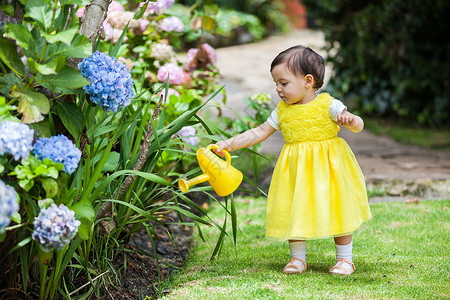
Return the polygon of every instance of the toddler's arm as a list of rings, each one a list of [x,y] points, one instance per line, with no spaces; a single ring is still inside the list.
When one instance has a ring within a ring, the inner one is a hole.
[[[361,131],[364,127],[364,122],[361,117],[355,115],[349,112],[345,109],[341,114],[337,116],[337,122],[338,124],[347,128],[353,132],[357,133]]]
[[[221,151],[223,150],[230,151],[251,146],[259,143],[265,140],[276,131],[267,121],[259,126],[255,128],[250,129],[240,134],[229,139],[220,141],[216,143],[219,147],[215,152],[222,156],[225,154]]]

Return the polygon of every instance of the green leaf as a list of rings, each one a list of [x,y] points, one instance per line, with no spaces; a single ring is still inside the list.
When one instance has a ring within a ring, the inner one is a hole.
[[[28,1],[25,7],[25,14],[36,22],[41,29],[43,31],[47,32],[50,28],[52,20],[52,8],[43,0],[31,0],[33,1]]]
[[[83,77],[78,71],[71,67],[65,66],[58,74],[54,75],[46,75],[42,76],[39,80],[47,84],[51,87],[51,90],[53,90],[57,87],[61,87],[71,89],[75,89],[80,88],[86,85],[90,84],[90,81]]]
[[[3,62],[6,65],[14,72],[22,76],[25,76],[25,67],[23,63],[19,58],[17,52],[17,48],[15,44],[5,39],[0,38],[0,58]]]
[[[16,212],[11,215],[11,220],[18,224],[22,223],[21,222],[21,216],[19,212]]]
[[[13,73],[8,73],[0,75],[0,93],[4,95],[8,95],[10,92],[11,88],[15,85],[16,85],[20,88],[22,88],[22,83],[20,79]]]
[[[84,115],[79,106],[72,102],[62,102],[58,103],[56,107],[58,115],[62,122],[65,127],[74,138],[78,140],[83,128],[83,119]]]
[[[82,239],[87,240],[89,237],[91,228],[95,218],[96,214],[94,209],[89,201],[80,201],[69,208],[75,212],[75,218],[82,222],[78,228],[78,234]]]
[[[80,238],[84,240],[88,240],[90,236],[90,231],[92,227],[92,222],[90,222],[84,218],[81,218],[77,219],[81,222],[80,226],[78,228],[78,234]]]
[[[30,68],[34,71],[35,70],[44,75],[46,75],[57,74],[64,66],[66,62],[65,58],[61,56],[58,56],[53,59],[49,62],[45,64],[40,64],[36,62],[33,58],[29,57],[27,63]]]
[[[29,191],[34,185],[34,180],[32,179],[22,179],[24,180],[19,180],[19,186],[26,191]]]
[[[14,86],[11,92],[11,96],[19,99],[19,105],[17,111],[23,115],[21,121],[27,124],[38,122],[43,120],[44,118],[43,114],[48,114],[50,107],[48,98],[46,96],[31,89],[29,89],[24,92],[15,86]]]
[[[52,178],[42,178],[38,179],[40,180],[44,189],[46,193],[46,197],[48,198],[52,198],[57,194],[58,190],[58,185],[56,180]]]
[[[11,5],[0,5],[0,10],[2,10],[8,14],[8,15],[13,16],[14,14],[14,7]]]
[[[78,29],[77,27],[72,27],[74,28],[68,28],[70,29],[54,34],[48,34],[44,32],[41,33],[48,43],[52,44],[57,42],[61,42],[69,46],[71,45],[71,41],[72,41]]]
[[[92,46],[90,41],[86,36],[77,33],[69,46],[62,42],[58,42],[49,45],[48,49],[49,56],[57,56],[61,55],[65,57],[71,57],[82,58],[90,56],[92,53]]]
[[[16,43],[21,47],[25,49],[29,49],[33,45],[34,41],[33,37],[30,31],[24,26],[20,24],[11,23],[7,23],[5,26],[5,33],[4,35],[9,38],[16,40]]]
[[[102,172],[111,172],[116,170],[120,162],[120,155],[118,152],[112,151],[108,156],[107,161],[106,161],[104,166],[103,167]]]
[[[96,214],[94,209],[89,201],[85,200],[86,201],[80,201],[71,206],[70,209],[74,211],[75,212],[75,216],[78,220],[78,217],[82,217],[92,222],[94,221]]]
[[[84,5],[88,4],[91,1],[87,0],[61,0],[59,1],[61,6],[68,5],[73,5],[73,4],[81,6]]]

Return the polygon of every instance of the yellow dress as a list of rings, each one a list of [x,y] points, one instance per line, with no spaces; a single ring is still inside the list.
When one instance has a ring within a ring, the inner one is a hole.
[[[266,214],[266,237],[270,239],[310,239],[351,234],[365,221],[371,219],[371,215],[363,175],[353,153],[345,140],[337,136],[340,127],[330,118],[330,106],[332,98],[328,93],[321,93],[311,102],[298,105],[288,105],[281,101],[277,107],[277,114],[284,139],[286,143],[281,152],[274,170],[268,196]]]

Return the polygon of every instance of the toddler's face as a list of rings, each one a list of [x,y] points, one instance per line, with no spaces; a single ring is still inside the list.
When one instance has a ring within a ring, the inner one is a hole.
[[[311,84],[305,81],[305,76],[301,75],[297,76],[287,69],[286,63],[283,63],[278,65],[273,68],[271,73],[276,85],[276,90],[280,98],[287,104],[302,104],[311,101],[310,96],[310,91],[307,87]]]

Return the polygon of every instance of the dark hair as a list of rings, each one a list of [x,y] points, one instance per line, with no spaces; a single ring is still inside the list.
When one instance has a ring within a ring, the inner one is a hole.
[[[315,81],[314,88],[319,89],[323,85],[325,69],[324,59],[317,53],[310,48],[299,45],[287,49],[278,54],[272,62],[270,71],[272,71],[274,67],[280,64],[285,63],[289,71],[296,75],[306,75],[311,74]]]

